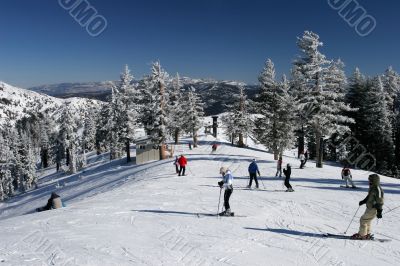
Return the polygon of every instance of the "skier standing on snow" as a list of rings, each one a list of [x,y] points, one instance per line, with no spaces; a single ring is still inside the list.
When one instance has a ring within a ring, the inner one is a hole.
[[[289,164],[288,163],[285,169],[283,169],[284,176],[285,174],[285,179],[284,183],[287,189],[286,192],[294,192],[294,190],[292,188],[291,184],[289,182],[291,174],[291,165]]]
[[[305,162],[305,156],[303,152],[302,151],[299,157],[301,164],[300,165],[300,169],[303,169]]]
[[[282,177],[282,164],[283,162],[282,157],[279,157],[279,160],[277,162],[277,171],[275,177],[278,177],[278,173],[279,173],[279,177]]]
[[[367,197],[363,200],[359,202],[360,207],[366,203],[366,209],[365,213],[361,216],[360,221],[360,225],[359,232],[353,235],[351,239],[363,239],[367,240],[372,238],[371,233],[371,223],[375,216],[379,219],[383,218],[382,217],[382,210],[384,202],[384,192],[380,185],[380,178],[378,174],[373,174],[369,176],[369,191]]]
[[[215,152],[217,149],[217,145],[215,142],[212,146],[212,152]]]
[[[259,188],[259,184],[257,178],[257,173],[260,177],[260,172],[257,164],[255,159],[253,159],[253,160],[249,166],[248,169],[249,174],[250,178],[249,185],[248,184],[247,188],[251,188],[253,179],[255,180],[257,190]]]
[[[221,176],[222,174],[223,180],[219,181],[218,184],[221,189],[224,187],[225,188],[224,197],[224,206],[225,210],[218,215],[222,216],[231,216],[231,211],[230,207],[229,200],[233,192],[233,177],[230,170],[225,167],[220,167],[220,172]]]
[[[349,183],[351,184],[352,188],[356,188],[356,187],[353,182],[352,179],[352,177],[351,172],[349,168],[345,166],[342,170],[341,174],[342,178],[345,182],[346,189],[347,188],[349,188]]]
[[[178,160],[179,162],[179,157],[177,156],[176,155],[174,163],[177,175],[178,173],[179,175],[179,164]]]
[[[179,165],[180,167],[179,171],[178,176],[185,176],[185,171],[187,163],[187,159],[183,156],[185,155],[181,155],[179,159],[178,160]]]
[[[305,167],[305,165],[307,162],[309,158],[309,154],[307,149],[305,153],[304,152],[305,159],[303,167],[304,165]]]

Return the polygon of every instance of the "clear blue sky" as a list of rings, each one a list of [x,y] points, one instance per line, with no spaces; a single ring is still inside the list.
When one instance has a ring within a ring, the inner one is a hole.
[[[272,58],[279,74],[288,73],[292,61],[298,53],[296,45],[296,37],[302,35],[303,30],[311,30],[319,34],[325,45],[322,51],[330,58],[341,58],[346,64],[348,74],[358,65],[365,74],[372,75],[383,72],[390,64],[400,72],[400,15],[400,0],[361,0],[357,1],[377,20],[377,28],[368,37],[361,37],[328,5],[327,0],[309,0],[305,1],[283,0],[150,0],[92,0],[88,1],[108,20],[108,28],[99,37],[92,37],[58,4],[58,0],[1,0],[0,8],[0,80],[23,87],[43,84],[65,82],[114,80],[118,78],[124,64],[128,64],[137,78],[148,72],[152,61],[159,59],[166,70],[171,74],[178,72],[183,76],[202,78],[229,79],[255,83],[266,58]]]

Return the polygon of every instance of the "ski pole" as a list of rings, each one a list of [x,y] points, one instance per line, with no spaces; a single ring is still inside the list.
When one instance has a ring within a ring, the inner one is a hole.
[[[266,188],[262,179],[261,180],[261,176],[259,176],[260,179],[264,189],[266,189]]]
[[[385,213],[385,215],[386,215],[391,212],[399,208],[400,208],[400,206],[399,206],[397,207],[396,207]]]
[[[222,192],[222,186],[220,189],[219,200],[218,204],[217,217],[218,217],[220,205],[220,201]]]
[[[353,221],[361,206],[359,206],[354,215],[349,225],[344,233],[344,235],[346,235],[348,230],[350,227]]]

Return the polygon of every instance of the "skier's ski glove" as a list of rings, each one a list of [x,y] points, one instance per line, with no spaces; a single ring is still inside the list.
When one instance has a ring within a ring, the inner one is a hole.
[[[224,183],[223,181],[219,181],[218,184],[220,188],[222,188]]]
[[[377,218],[380,219],[382,218],[382,210],[378,210],[377,213]]]
[[[365,204],[366,204],[367,200],[368,199],[365,199],[359,202],[359,206],[361,206]]]

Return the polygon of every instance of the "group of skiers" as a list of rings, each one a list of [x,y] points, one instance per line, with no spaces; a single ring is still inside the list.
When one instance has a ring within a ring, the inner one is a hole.
[[[359,232],[351,236],[351,239],[369,240],[374,238],[371,234],[371,224],[374,218],[382,219],[382,210],[384,202],[384,193],[380,185],[380,178],[377,174],[373,174],[368,177],[369,183],[369,191],[366,198],[359,202],[359,206],[366,204],[366,212],[361,216]],[[229,201],[233,191],[233,176],[230,170],[225,167],[220,167],[220,173],[222,176],[222,180],[218,182],[220,189],[225,188],[224,197],[224,206],[225,210],[219,213],[220,216],[233,216],[233,212],[231,210]],[[255,159],[253,159],[248,168],[249,176],[250,179],[247,188],[251,188],[254,179],[257,188],[259,188],[257,177],[261,175]],[[354,189],[355,187],[350,170],[346,165],[342,170],[341,174],[346,183],[346,187],[349,187],[349,182]],[[285,181],[284,183],[287,188],[286,192],[292,192],[294,191],[289,181],[291,174],[291,165],[289,163],[283,171],[285,177]],[[282,157],[280,157],[277,163],[277,169],[276,178],[280,174],[281,177],[282,171]],[[305,162],[301,164],[304,167]]]
[[[377,174],[373,174],[368,177],[369,183],[369,191],[366,198],[359,202],[359,206],[366,204],[366,210],[360,219],[360,225],[359,232],[351,236],[352,239],[368,240],[374,238],[371,234],[371,222],[376,217],[381,220],[382,216],[382,210],[384,202],[384,193],[380,185],[380,178]],[[221,216],[233,216],[234,214],[231,210],[229,201],[233,191],[233,176],[231,172],[228,168],[224,166],[220,168],[220,173],[222,176],[222,180],[217,183],[221,190],[224,188],[224,211],[217,214]],[[64,207],[64,203],[62,201],[60,196],[53,192],[46,205],[36,209],[39,212]],[[259,183],[256,175],[261,176],[259,168],[255,159],[253,159],[248,167],[249,181],[247,188],[251,188],[253,180],[254,180],[257,190],[259,187]],[[187,163],[187,159],[183,154],[175,158],[174,164],[176,167],[176,173],[180,176],[184,176]],[[351,172],[348,166],[346,166],[342,169],[341,174],[342,178],[345,182],[346,187],[356,188],[352,180]],[[285,178],[284,184],[287,188],[286,192],[292,192],[294,191],[290,183],[291,169],[291,165],[288,163],[283,171]],[[282,177],[282,166],[283,162],[282,157],[279,157],[277,164],[277,171],[274,177]],[[308,156],[301,153],[304,157],[300,156],[301,164],[300,168],[304,167]],[[214,149],[214,144],[212,148]]]
[[[187,163],[187,160],[185,156],[183,155],[179,156],[181,157],[176,156],[175,159],[174,163],[176,171],[176,172],[178,175],[179,176],[185,176],[186,167]]]

